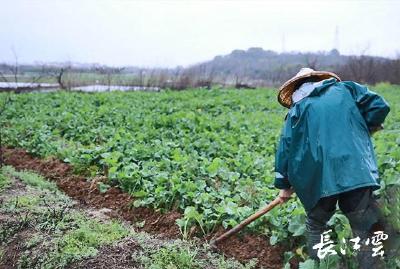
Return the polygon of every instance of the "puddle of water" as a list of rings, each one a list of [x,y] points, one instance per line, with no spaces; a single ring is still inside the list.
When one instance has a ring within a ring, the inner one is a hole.
[[[96,92],[117,91],[158,91],[161,90],[157,87],[153,87],[133,86],[127,86],[109,85],[111,86],[105,85],[91,85],[87,86],[73,87],[72,90],[77,91],[92,92]]]
[[[45,83],[31,83],[17,82],[19,83],[11,82],[0,82],[0,89],[8,89],[27,88],[57,88],[58,86],[58,84]]]
[[[7,90],[15,90],[21,87],[21,92],[25,91],[34,92],[53,92],[59,90],[59,84],[41,83],[27,83],[17,82],[19,83],[11,82],[0,82],[0,90],[6,91]],[[89,85],[87,86],[80,86],[71,88],[72,91],[93,92],[121,91],[158,91],[161,89],[157,87],[131,86],[110,85]]]

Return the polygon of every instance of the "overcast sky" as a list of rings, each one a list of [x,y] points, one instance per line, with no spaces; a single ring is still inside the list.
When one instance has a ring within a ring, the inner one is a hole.
[[[166,66],[187,65],[211,59],[215,56],[229,53],[235,49],[246,49],[250,47],[258,47],[278,51],[305,51],[330,50],[337,46],[342,54],[358,53],[365,51],[369,54],[393,57],[400,54],[400,1],[274,1],[178,1],[78,0],[0,0],[0,61],[10,61],[13,56],[12,49],[17,53],[20,62],[30,63],[36,61],[66,61],[107,64],[112,65]]]

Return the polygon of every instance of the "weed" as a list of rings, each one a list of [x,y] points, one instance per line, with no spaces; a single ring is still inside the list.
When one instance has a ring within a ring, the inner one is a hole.
[[[20,229],[20,227],[19,223],[15,222],[4,222],[0,227],[0,242],[7,242],[8,240],[9,239],[16,234],[17,234]]]
[[[64,225],[64,220],[65,222],[68,218],[68,214],[71,209],[70,203],[67,201],[56,203],[50,203],[43,195],[42,198],[42,202],[45,206],[43,211],[40,215],[40,219],[39,227],[40,229],[49,231],[50,230],[54,230],[58,228],[62,228]]]
[[[43,263],[43,268],[52,268],[52,266],[57,266],[61,267],[73,261],[88,257],[95,256],[98,252],[98,247],[115,242],[128,235],[129,231],[119,223],[113,222],[104,224],[93,220],[88,219],[81,215],[76,215],[75,221],[78,226],[77,228],[69,231],[64,235],[56,240],[55,244],[56,246]]]
[[[7,189],[6,188],[10,183],[10,182],[9,178],[5,175],[4,174],[3,169],[4,171],[4,166],[2,169],[1,167],[0,174],[0,194],[3,190]]]
[[[97,185],[98,188],[101,194],[106,193],[111,186],[102,182],[98,182]]]
[[[3,169],[6,175],[18,178],[23,182],[28,185],[35,187],[36,187],[41,190],[47,190],[55,192],[58,191],[57,185],[53,182],[48,181],[41,176],[37,174],[32,172],[24,171],[20,172],[15,170],[13,167],[9,166],[5,166]]]
[[[144,267],[148,269],[196,269],[201,268],[201,264],[196,260],[197,251],[186,247],[169,246],[171,247],[163,247],[152,254],[148,257],[142,260]]]
[[[25,246],[26,249],[30,249],[35,247],[39,244],[44,240],[44,237],[39,233],[35,234],[31,237],[31,238],[26,241]]]

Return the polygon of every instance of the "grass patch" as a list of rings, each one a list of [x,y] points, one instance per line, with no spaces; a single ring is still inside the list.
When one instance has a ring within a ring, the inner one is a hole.
[[[129,230],[127,229],[121,224],[117,222],[103,223],[94,220],[88,219],[82,215],[77,214],[77,219],[75,219],[77,228],[69,231],[64,235],[55,241],[55,248],[49,254],[40,268],[61,268],[73,261],[80,260],[80,259],[95,256],[98,252],[98,248],[103,245],[110,244],[119,240],[129,235]]]
[[[0,226],[0,241],[5,242],[16,233],[23,230],[29,226],[36,231],[23,245],[23,249],[18,264],[18,268],[63,268],[71,262],[96,255],[100,246],[116,242],[129,235],[130,231],[117,221],[104,223],[97,220],[91,219],[71,207],[72,200],[59,191],[55,183],[48,181],[37,174],[25,171],[19,172],[10,166],[5,166],[0,173],[1,186],[6,186],[11,179],[18,178],[27,185],[18,196],[8,197],[0,207],[0,212],[8,216],[8,220]]]
[[[167,242],[163,242],[145,233],[135,233],[135,238],[139,243],[141,249],[140,253],[135,254],[134,260],[146,269],[187,269],[207,268],[220,269],[254,269],[257,263],[257,259],[250,260],[243,264],[231,258],[227,258],[212,251],[211,250],[208,244],[199,245],[193,242],[182,240],[175,240]]]
[[[29,238],[22,242],[18,268],[63,268],[77,261],[98,255],[100,247],[113,244],[129,236],[139,243],[141,247],[133,253],[125,253],[131,255],[142,268],[151,269],[193,269],[204,268],[227,269],[247,269],[254,268],[254,263],[249,262],[245,265],[233,260],[211,252],[206,245],[201,246],[180,240],[161,240],[144,233],[136,233],[132,232],[122,224],[118,222],[102,222],[88,217],[83,213],[71,207],[73,201],[57,189],[55,184],[32,172],[18,172],[12,167],[8,166],[0,172],[4,178],[10,180],[16,177],[29,186],[20,190],[18,196],[9,196],[0,207],[0,212],[9,216],[9,221],[0,227],[0,242],[6,242],[15,234],[29,227],[32,231]],[[0,247],[0,262],[2,253]]]
[[[38,206],[41,200],[40,197],[34,195],[28,194],[29,195],[18,196],[11,199],[7,202],[6,206],[7,206],[9,210],[24,209],[30,209],[34,207]]]
[[[51,182],[47,180],[41,176],[35,173],[27,171],[22,171],[20,172],[15,170],[14,167],[10,166],[5,166],[2,168],[2,172],[0,175],[0,191],[1,189],[2,181],[2,177],[4,177],[6,182],[11,180],[8,178],[14,177],[19,178],[21,181],[30,186],[35,187],[42,190],[47,190],[55,192],[58,191],[57,185],[53,182]]]
[[[78,252],[81,247],[94,248],[99,246],[117,241],[122,238],[128,235],[129,231],[118,222],[102,223],[94,220],[86,219],[82,218],[79,222],[79,228],[68,233],[63,237],[59,245],[63,248],[66,252],[73,253],[77,250]]]
[[[35,173],[27,171],[22,171],[20,172],[15,170],[13,167],[9,166],[5,166],[3,169],[5,175],[6,175],[10,177],[16,177],[26,184],[40,189],[43,190],[47,190],[55,192],[58,191],[57,185],[53,182],[47,181],[46,179],[39,175]]]
[[[140,260],[143,266],[147,269],[195,269],[202,268],[201,263],[196,260],[197,250],[193,250],[188,247],[170,246],[166,246],[159,249],[153,253],[148,256],[141,256]]]
[[[0,193],[5,190],[8,185],[10,184],[10,180],[9,179],[4,173],[4,167],[3,167],[0,172]]]
[[[4,255],[4,251],[2,247],[0,247],[0,264],[2,262]]]
[[[7,223],[2,223],[2,225],[0,227],[0,242],[1,244],[5,243],[17,233],[20,229],[22,225],[19,223],[9,223],[5,222]]]
[[[39,234],[41,233],[35,233],[30,239],[26,241],[25,246],[26,249],[30,249],[35,247],[41,243],[44,239],[43,235]]]

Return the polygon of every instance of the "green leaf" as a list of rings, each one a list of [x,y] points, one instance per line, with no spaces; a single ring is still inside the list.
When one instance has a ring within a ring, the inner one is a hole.
[[[230,215],[235,215],[238,211],[238,207],[236,203],[229,201],[231,202],[229,202],[225,205],[225,209],[224,207],[226,213]]]
[[[210,176],[215,176],[217,173],[222,163],[222,160],[219,158],[215,158],[212,162],[207,168],[208,173],[209,171]]]
[[[304,262],[300,262],[299,267],[299,269],[316,269],[316,265],[314,260],[310,259],[309,259]]]
[[[147,196],[147,192],[143,190],[135,192],[132,194],[135,198],[142,198]]]
[[[188,208],[187,206],[184,212],[184,215],[186,219],[193,219],[197,220],[201,219],[201,216],[197,210],[193,207],[189,206]]]
[[[288,227],[289,232],[293,233],[293,236],[299,236],[304,234],[305,233],[305,229],[304,216],[302,215],[296,215],[296,216],[292,218]]]
[[[270,238],[270,243],[271,245],[275,245],[278,241],[278,236],[276,235],[272,235]]]
[[[105,184],[102,182],[98,182],[97,185],[100,192],[101,193],[103,194],[104,193],[108,191],[108,190],[111,186],[107,184]]]

